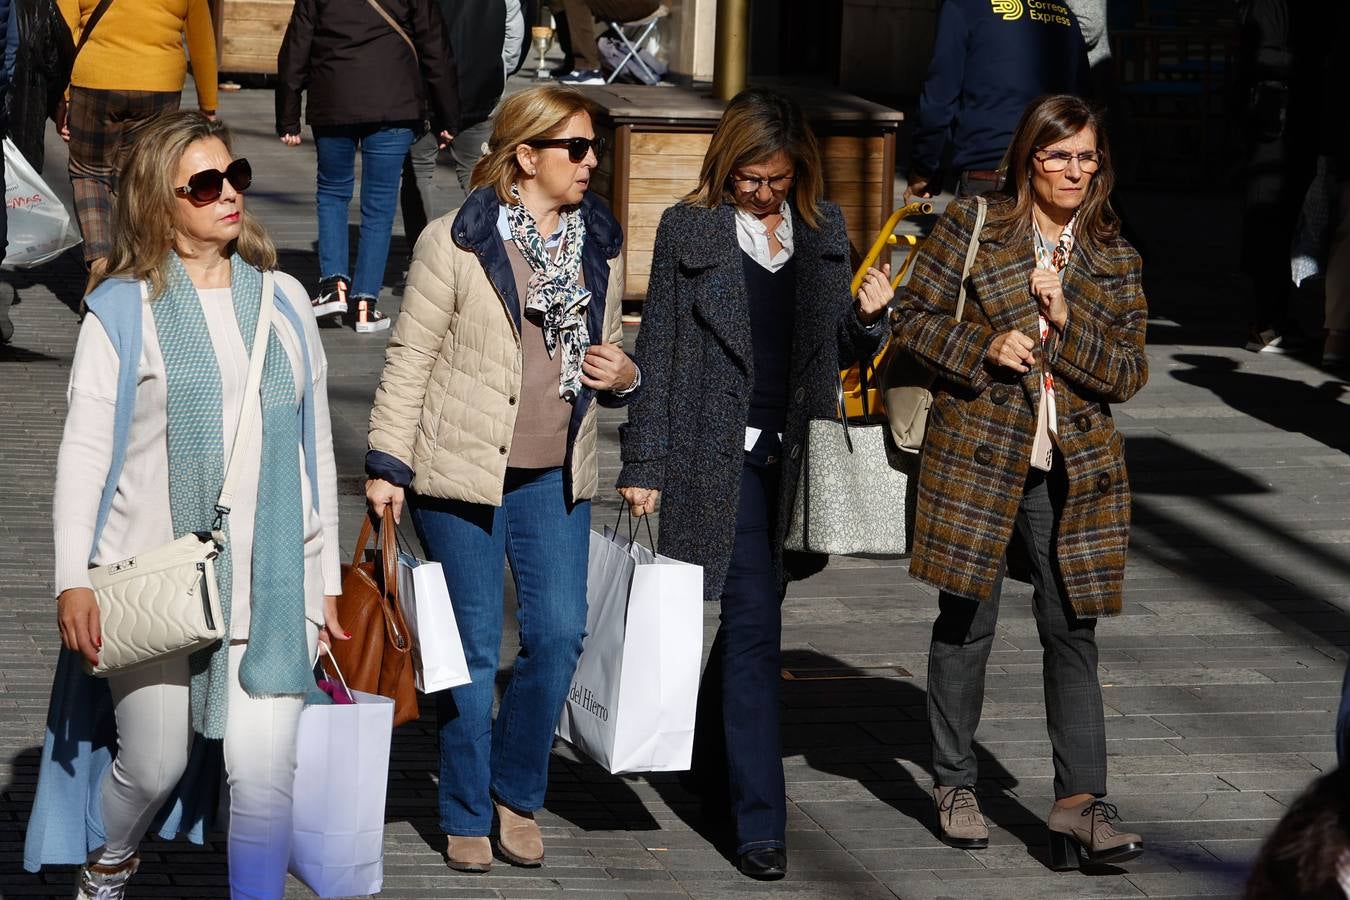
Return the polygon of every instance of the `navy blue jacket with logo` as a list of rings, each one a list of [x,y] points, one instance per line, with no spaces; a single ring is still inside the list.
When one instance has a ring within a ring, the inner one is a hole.
[[[939,10],[935,46],[921,95],[911,154],[911,173],[931,181],[942,167],[944,146],[950,141],[953,147],[952,171],[993,170],[1000,164],[1023,110],[1034,98],[1047,93],[1085,93],[1089,71],[1083,39],[1076,20],[1066,4],[1052,0],[945,0]]]

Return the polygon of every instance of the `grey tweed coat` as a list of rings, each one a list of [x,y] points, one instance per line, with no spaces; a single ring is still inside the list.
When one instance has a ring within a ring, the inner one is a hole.
[[[729,203],[713,209],[680,204],[665,211],[657,233],[649,287],[635,353],[642,371],[642,387],[629,407],[629,421],[620,428],[623,467],[617,485],[654,488],[662,491],[659,553],[704,567],[705,600],[719,600],[731,557],[753,375],[753,346],[742,254],[737,241],[734,208]],[[818,229],[809,228],[794,209],[794,256],[797,272],[795,317],[775,551],[780,584],[821,570],[825,557],[782,552],[809,418],[836,416],[838,369],[874,354],[885,334],[885,317],[870,329],[859,323],[852,306],[849,248],[842,214],[836,205],[823,203]]]

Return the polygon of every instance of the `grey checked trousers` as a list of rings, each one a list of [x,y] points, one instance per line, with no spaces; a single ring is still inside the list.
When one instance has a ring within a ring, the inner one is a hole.
[[[1097,672],[1098,653],[1095,638],[1095,619],[1077,617],[1060,590],[1052,539],[1067,487],[1059,454],[1050,474],[1031,469],[1014,529],[1025,549],[1034,591],[1033,609],[1043,653],[1044,692],[1049,736],[1053,752],[1055,797],[1059,799],[1081,793],[1106,794],[1106,753],[1103,704]],[[934,625],[929,658],[927,711],[933,741],[932,758],[937,784],[945,786],[973,785],[977,778],[977,761],[971,745],[981,717],[987,663],[995,634],[1003,572],[989,600],[981,602],[942,592],[939,599],[940,613]]]

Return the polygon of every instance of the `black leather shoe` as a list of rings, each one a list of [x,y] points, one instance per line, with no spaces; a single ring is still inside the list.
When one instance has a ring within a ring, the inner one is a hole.
[[[787,861],[786,849],[780,848],[756,848],[741,854],[738,861],[738,868],[746,876],[760,880],[778,880],[786,875]]]

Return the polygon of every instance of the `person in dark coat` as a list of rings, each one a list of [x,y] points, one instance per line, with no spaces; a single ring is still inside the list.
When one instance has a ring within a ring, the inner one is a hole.
[[[66,87],[69,83],[74,54],[74,43],[69,30],[54,0],[13,0],[14,15],[18,28],[16,57],[8,97],[8,135],[35,171],[42,172],[44,160],[44,138],[47,120],[55,119]]]
[[[297,0],[279,53],[276,95],[276,131],[282,142],[292,147],[301,144],[301,94],[309,93],[305,117],[314,134],[318,157],[317,180],[318,249],[321,283],[313,302],[316,316],[346,315],[355,301],[354,322],[357,332],[377,332],[388,328],[391,320],[374,307],[383,282],[404,159],[428,116],[443,148],[459,128],[456,69],[445,25],[435,0],[379,0],[374,4],[352,0]],[[355,267],[349,266],[348,213],[355,182],[355,158],[359,148],[362,157],[361,222]]]
[[[1108,200],[1115,176],[1098,114],[1079,98],[1056,94],[1029,105],[1012,139],[1005,195],[992,199],[969,277],[962,274],[977,215],[975,198],[955,201],[936,225],[895,310],[895,338],[937,375],[922,454],[911,576],[941,590],[929,653],[928,716],[933,739],[934,795],[942,840],[969,850],[988,846],[988,832],[975,795],[976,761],[971,742],[980,719],[987,662],[994,636],[1005,564],[1020,561],[1034,586],[1033,607],[1044,655],[1047,720],[1054,761],[1056,802],[1048,818],[1053,868],[1078,868],[1080,854],[1091,863],[1118,863],[1142,853],[1142,838],[1115,828],[1116,808],[1100,799],[1106,792],[1106,742],[1095,636],[1097,618],[1120,614],[1131,504],[1122,443],[1110,406],[1127,400],[1147,382],[1145,344],[1147,317],[1139,254],[1123,239]],[[962,283],[968,292],[961,321],[953,317]]]
[[[939,9],[934,48],[920,96],[904,200],[928,199],[941,191],[944,150],[951,143],[951,170],[958,176],[956,188],[959,197],[991,191],[999,185],[998,169],[1022,111],[1039,95],[1062,92],[1084,94],[1090,85],[1090,69],[1084,39],[1075,16],[1067,5],[1051,2],[1026,4],[1013,0],[944,0]]]
[[[706,599],[721,601],[721,623],[700,688],[693,768],[708,811],[731,816],[740,871],[754,878],[782,878],[786,869],[784,780],[779,735],[780,608],[788,575],[820,570],[823,557],[784,558],[783,547],[809,419],[836,416],[839,369],[874,355],[885,333],[884,311],[892,296],[888,269],[868,271],[856,301],[850,294],[849,246],[840,210],[822,199],[822,168],[816,141],[795,102],[765,89],[751,88],[732,99],[711,141],[697,189],[663,215],[658,231],[643,321],[635,349],[644,378],[621,433],[623,467],[617,485],[636,516],[662,507],[659,553],[703,567]]]

